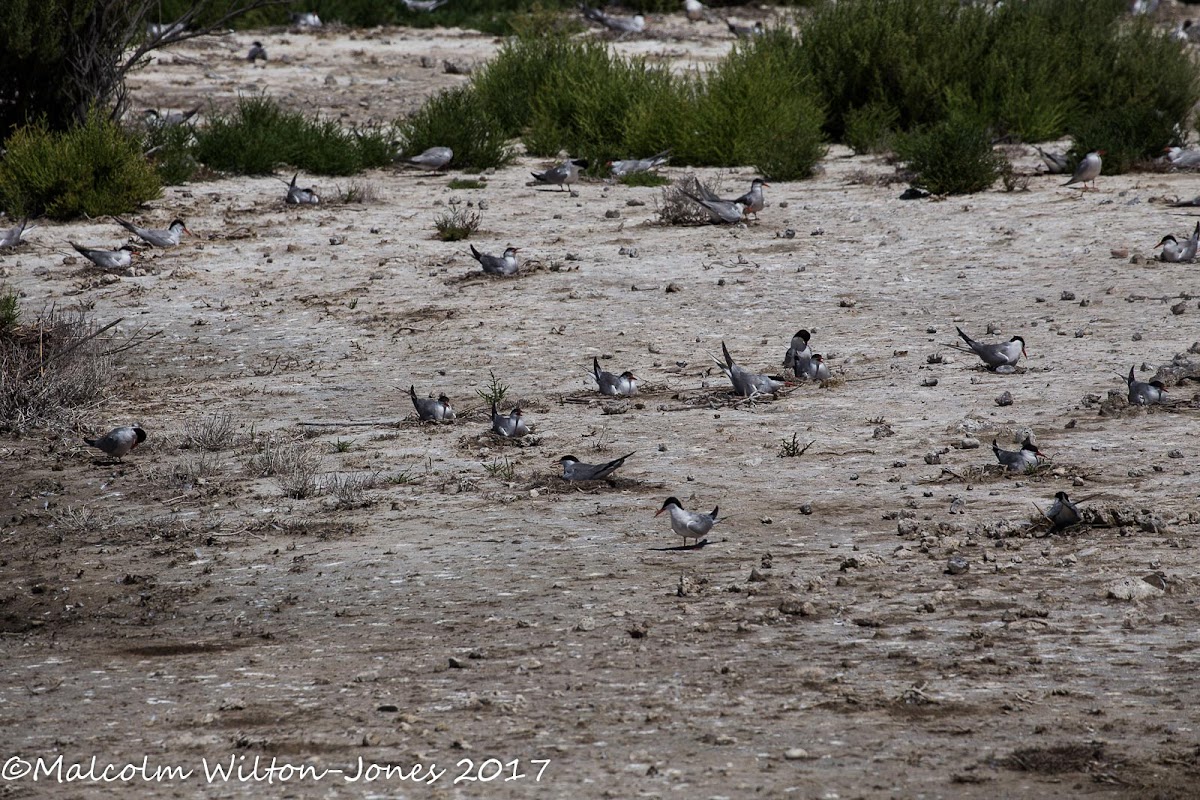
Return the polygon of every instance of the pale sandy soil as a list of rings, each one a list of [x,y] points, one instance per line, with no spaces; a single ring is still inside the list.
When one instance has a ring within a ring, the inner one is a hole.
[[[370,205],[285,209],[278,180],[233,178],[171,189],[138,218],[159,224],[181,215],[196,234],[176,250],[152,253],[144,273],[106,281],[65,258],[68,240],[115,245],[125,233],[112,223],[45,224],[0,269],[30,310],[52,302],[162,334],[126,355],[112,401],[84,421],[90,432],[138,420],[151,437],[121,465],[104,465],[72,435],[36,434],[2,443],[0,731],[10,754],[195,768],[191,780],[114,787],[10,782],[2,797],[529,797],[849,798],[1194,797],[1200,778],[1197,720],[1197,428],[1193,383],[1169,387],[1181,409],[1097,411],[1131,364],[1145,380],[1198,339],[1197,268],[1112,257],[1113,248],[1146,257],[1164,232],[1184,233],[1194,221],[1160,200],[1198,194],[1194,174],[1103,176],[1095,193],[1062,189],[1060,177],[1031,177],[1028,191],[915,203],[896,200],[902,188],[850,179],[891,174],[883,162],[833,149],[819,178],[768,189],[769,208],[749,227],[658,227],[654,211],[658,190],[582,184],[577,197],[525,187],[532,159],[492,175],[485,190],[449,191],[446,177],[385,170],[359,177],[379,194]],[[419,65],[420,56],[485,59],[496,43],[471,33],[390,31],[357,37],[262,36],[274,58],[264,70],[233,61],[254,35],[169,52],[135,80],[138,106],[176,107],[262,88],[294,105],[384,120],[458,78]],[[375,422],[310,429],[327,473],[408,474],[409,483],[380,485],[362,508],[338,509],[330,495],[296,501],[246,467],[266,432],[301,441],[305,422]],[[732,404],[707,356],[725,342],[745,364],[775,371],[793,331],[808,327],[838,377],[825,387],[802,386],[774,402]],[[391,781],[203,782],[199,763],[234,756],[356,771],[357,761],[450,769],[434,788]],[[432,221],[450,197],[489,204],[473,243],[487,252],[519,245],[529,272],[516,280],[461,279],[477,268],[464,243],[437,242]],[[1153,510],[1161,526],[1089,527],[1042,538],[1011,531],[1063,489],[1094,509]],[[541,442],[520,448],[490,439],[477,392],[494,370],[535,423]],[[956,323],[983,339],[1024,335],[1030,356],[1018,375],[993,375],[951,347]],[[723,519],[702,551],[659,551],[680,542],[654,511],[673,493],[689,508],[720,506]],[[993,436],[1007,447],[1027,427],[1053,460],[1035,477],[986,473]],[[553,475],[564,452],[594,461],[636,451],[614,486],[567,488]],[[206,455],[179,446],[184,428],[211,413],[231,414],[240,430],[235,446]],[[644,379],[639,403],[603,402],[589,391],[591,358]],[[460,412],[454,427],[417,426],[404,393],[411,382],[423,393],[446,391]],[[452,785],[461,758],[519,760],[524,779]],[[1108,597],[1113,583],[1161,572],[1167,589],[1135,602]],[[798,458],[778,457],[791,435],[813,446]],[[951,555],[970,562],[968,574],[944,574]],[[514,470],[509,481],[484,469],[507,458]],[[705,58],[728,45],[714,24]],[[349,181],[312,180],[326,198]],[[740,169],[723,183],[739,191],[753,173]],[[178,477],[206,459],[204,481]],[[689,44],[637,42],[628,47],[686,49]],[[981,449],[954,448],[968,433]]]

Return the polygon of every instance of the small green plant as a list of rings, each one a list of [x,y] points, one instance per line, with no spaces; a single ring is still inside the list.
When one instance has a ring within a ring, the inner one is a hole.
[[[895,107],[881,102],[872,102],[860,108],[847,111],[845,115],[845,143],[858,154],[879,154],[890,151],[893,146],[899,113]]]
[[[353,440],[344,440],[339,437],[334,444],[334,452],[339,453],[345,453],[353,451]]]
[[[499,405],[504,399],[508,392],[509,386],[500,381],[495,375],[493,371],[489,371],[489,381],[487,386],[483,389],[476,390],[476,394],[487,404],[489,408],[493,404]]]
[[[672,181],[667,177],[651,171],[646,171],[629,174],[618,178],[618,182],[624,185],[634,187],[657,187],[670,185]]]
[[[8,329],[16,326],[20,318],[19,296],[16,290],[4,285],[0,285],[0,335]]]
[[[415,468],[411,466],[389,476],[385,480],[386,483],[393,485],[407,485],[415,483],[420,479],[415,472]]]
[[[452,190],[479,189],[487,188],[486,181],[471,179],[453,179],[448,183],[448,187]]]
[[[142,154],[139,140],[124,131],[100,112],[92,110],[84,123],[61,133],[51,131],[41,122],[19,128],[4,144],[4,156],[0,163],[0,207],[14,217],[44,215],[58,220],[128,213],[147,201],[160,195],[159,179]]]
[[[793,433],[791,439],[783,439],[778,457],[782,458],[789,457],[798,457],[804,454],[815,442],[814,440],[802,445],[799,442],[797,433]]]
[[[210,115],[207,125],[198,131],[194,156],[211,168],[240,174],[261,175],[272,173],[278,165],[287,164],[306,172],[325,175],[350,175],[366,169],[390,164],[393,156],[392,131],[379,126],[367,126],[345,129],[335,120],[285,110],[269,96],[241,97],[233,114],[214,113]]]
[[[898,143],[898,153],[916,174],[916,183],[934,194],[965,194],[983,191],[991,187],[1000,176],[1004,157],[994,152],[984,125],[964,112],[959,112],[942,121],[901,137]]]
[[[477,212],[468,210],[459,204],[451,202],[448,211],[441,214],[435,219],[435,226],[440,240],[449,242],[464,240],[477,230],[481,222],[481,215]]]
[[[379,197],[375,184],[352,181],[345,190],[338,189],[338,201],[344,204],[369,204],[378,201]]]
[[[512,480],[515,473],[515,466],[506,456],[501,459],[494,459],[490,464],[486,463],[483,466],[488,475],[492,477],[507,481]]]

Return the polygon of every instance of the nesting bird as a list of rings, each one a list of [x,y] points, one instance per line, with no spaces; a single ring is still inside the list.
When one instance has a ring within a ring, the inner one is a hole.
[[[760,394],[774,394],[785,386],[785,382],[767,375],[754,373],[735,363],[724,342],[722,343],[723,362],[713,357],[714,361],[731,381],[736,394],[745,397],[750,397]]]
[[[1055,494],[1055,501],[1044,514],[1052,524],[1052,531],[1060,531],[1081,521],[1082,517],[1075,503],[1071,502],[1066,492],[1060,491]]]
[[[1131,405],[1144,406],[1157,404],[1165,401],[1164,395],[1168,393],[1164,383],[1160,380],[1154,380],[1147,382],[1138,381],[1135,377],[1135,369],[1132,365],[1126,379],[1128,390],[1128,401]]]
[[[0,233],[0,250],[15,248],[24,243],[23,237],[28,231],[33,230],[35,226],[28,226],[28,218],[22,218],[16,225]]]
[[[151,229],[138,227],[119,217],[113,217],[118,223],[150,245],[159,248],[171,248],[176,246],[180,243],[183,233],[191,233],[181,219],[174,219],[166,229]]]
[[[1005,369],[1009,371],[1016,366],[1022,356],[1027,356],[1024,339],[1020,336],[1013,336],[1008,342],[1000,343],[981,343],[974,340],[959,328],[956,327],[958,334],[964,341],[971,351],[975,353],[984,363],[988,369],[995,370]]]
[[[516,275],[518,271],[518,265],[516,255],[519,249],[511,246],[506,248],[501,257],[479,252],[473,245],[469,245],[472,257],[480,263],[484,273],[506,277]]]
[[[523,411],[518,407],[514,407],[507,416],[503,416],[498,413],[496,404],[492,402],[491,411],[492,431],[503,438],[519,438],[529,433],[528,428],[523,418]]]
[[[415,166],[421,169],[436,171],[445,168],[453,158],[453,150],[448,147],[438,146],[429,148],[417,155],[404,159],[405,163]]]
[[[443,392],[436,399],[430,398],[419,398],[415,390],[415,385],[410,385],[410,397],[421,421],[432,421],[441,422],[454,420],[456,417],[448,398]]]
[[[87,248],[70,241],[73,248],[84,257],[96,266],[106,271],[116,271],[125,269],[131,266],[133,257],[139,253],[132,245],[126,244],[116,250],[108,250]]]
[[[298,171],[290,181],[285,199],[285,203],[289,205],[315,205],[320,203],[320,198],[311,187],[304,188],[298,187],[296,182],[298,175]]]
[[[629,397],[637,394],[637,379],[632,372],[627,370],[618,375],[602,370],[598,362],[598,358],[594,358],[593,375],[597,382],[600,393],[607,396],[622,396]]]
[[[1010,451],[999,448],[996,439],[993,440],[992,449],[999,463],[1009,471],[1016,472],[1024,472],[1037,466],[1039,457],[1045,456],[1031,441],[1028,435],[1022,442],[1020,450]]]
[[[563,479],[569,481],[585,481],[605,479],[624,464],[625,460],[634,454],[632,452],[617,459],[598,465],[585,464],[572,455],[563,456],[559,461],[563,469]]]

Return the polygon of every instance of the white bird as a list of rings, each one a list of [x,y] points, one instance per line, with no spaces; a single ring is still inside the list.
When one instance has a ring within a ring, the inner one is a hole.
[[[290,16],[292,24],[299,28],[320,28],[323,24],[316,12],[292,12]]]
[[[450,147],[430,147],[418,155],[407,158],[405,162],[422,169],[433,170],[440,170],[447,166],[453,158],[453,151]]]
[[[508,416],[502,416],[498,413],[496,404],[492,403],[491,411],[492,431],[502,437],[507,438],[519,438],[528,434],[528,428],[523,419],[523,411],[518,407],[513,408]]]
[[[1073,184],[1092,182],[1095,189],[1095,179],[1101,174],[1102,166],[1101,156],[1107,153],[1104,149],[1090,152],[1079,162],[1073,175],[1063,186],[1069,186]]]
[[[730,31],[738,38],[751,38],[764,35],[764,31],[763,22],[757,21],[750,25],[743,25],[727,20],[727,25]]]
[[[817,382],[829,380],[831,376],[830,371],[821,354],[817,353],[805,360],[796,359],[794,363],[800,364],[800,369],[794,369],[797,379]]]
[[[1013,336],[1008,342],[998,343],[982,343],[974,340],[960,328],[956,327],[957,332],[967,345],[985,364],[991,370],[1016,367],[1021,356],[1027,356],[1023,336]]]
[[[296,182],[298,175],[298,171],[290,181],[285,199],[285,203],[289,205],[315,205],[320,203],[320,198],[311,187],[303,188],[297,186]]]
[[[24,243],[23,237],[28,231],[32,230],[37,226],[28,226],[28,218],[22,218],[16,225],[9,229],[0,233],[0,250],[14,248]]]
[[[732,224],[742,221],[745,214],[745,205],[738,201],[700,198],[681,189],[681,193],[706,209],[712,222]]]
[[[102,437],[97,439],[83,438],[84,443],[101,451],[114,458],[121,459],[147,438],[146,432],[140,426],[122,426],[112,430]]]
[[[403,0],[404,4],[409,11],[424,13],[430,13],[448,2],[448,0]]]
[[[170,248],[178,245],[184,232],[191,234],[182,220],[176,219],[171,222],[167,229],[148,229],[139,227],[119,217],[113,217],[117,222],[153,247],[164,248]]]
[[[1195,260],[1200,243],[1200,222],[1198,222],[1191,236],[1187,239],[1185,244],[1181,247],[1175,237],[1169,234],[1162,238],[1155,248],[1162,247],[1163,249],[1158,260],[1169,263],[1189,263]]]
[[[161,128],[178,126],[190,121],[199,111],[202,105],[197,105],[192,108],[184,111],[174,112],[169,111],[165,114],[161,114],[157,109],[146,109],[144,113],[144,120],[147,128]]]
[[[1020,450],[1010,451],[999,448],[996,439],[993,440],[992,449],[1000,464],[1004,466],[1008,471],[1019,472],[1024,472],[1038,465],[1038,457],[1045,457],[1027,436],[1022,443]]]
[[[588,167],[588,161],[584,159],[570,159],[542,172],[530,172],[537,182],[546,184],[557,185],[561,188],[565,187],[569,190],[571,184],[578,180],[580,169]]]
[[[448,398],[443,392],[436,399],[430,398],[419,398],[415,391],[415,385],[410,385],[410,397],[421,421],[450,421],[456,418]]]
[[[724,362],[713,357],[714,361],[731,381],[736,393],[740,396],[747,397],[752,397],[759,394],[774,394],[786,385],[785,382],[764,374],[756,374],[742,367],[734,362],[724,342],[722,342],[722,352],[725,358]]]
[[[580,8],[585,17],[619,33],[623,36],[632,33],[641,33],[645,28],[645,17],[640,14],[630,17],[611,16],[598,9],[592,8],[582,4]]]
[[[758,214],[765,206],[765,200],[762,188],[770,186],[764,180],[757,178],[752,181],[751,189],[741,196],[733,200],[734,203],[741,203],[744,207],[744,213],[748,214],[753,213],[757,219]]]
[[[1200,151],[1185,149],[1177,146],[1173,146],[1166,149],[1167,157],[1173,167],[1186,170],[1200,168]]]
[[[1034,146],[1047,168],[1047,174],[1061,174],[1066,173],[1069,167],[1069,159],[1067,155],[1063,153],[1043,150],[1040,147]]]
[[[514,247],[507,247],[502,257],[479,252],[473,245],[469,245],[472,257],[480,263],[484,273],[493,275],[508,276],[516,275],[519,269],[516,256],[519,249]]]
[[[70,242],[73,248],[91,262],[102,269],[108,271],[115,271],[127,268],[131,265],[133,257],[139,253],[132,245],[127,244],[116,250],[107,250],[86,248],[78,244]]]
[[[601,370],[598,359],[594,357],[593,375],[596,380],[601,394],[608,396],[634,396],[637,392],[637,379],[632,372],[627,370],[619,375],[614,375],[613,373]]]
[[[674,497],[668,497],[655,515],[658,516],[669,510],[672,528],[675,533],[683,537],[685,547],[689,538],[699,540],[708,534],[717,521],[719,506],[715,507],[711,513],[705,514],[698,512],[691,512],[684,510],[679,500]]]
[[[683,0],[683,7],[686,15],[689,20],[694,22],[704,19],[706,10],[704,5],[698,0]]]
[[[648,171],[659,166],[665,165],[669,159],[671,151],[669,149],[645,159],[632,159],[613,161],[607,163],[614,177],[622,177],[633,174]]]

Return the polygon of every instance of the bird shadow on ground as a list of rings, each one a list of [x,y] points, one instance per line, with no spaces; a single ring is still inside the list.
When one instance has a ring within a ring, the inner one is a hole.
[[[691,545],[683,545],[671,547],[649,548],[649,550],[657,552],[666,552],[689,551],[700,550],[710,543],[707,538]]]

